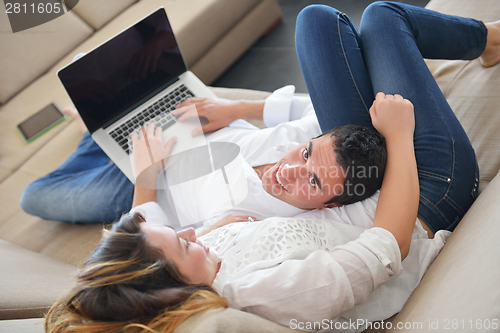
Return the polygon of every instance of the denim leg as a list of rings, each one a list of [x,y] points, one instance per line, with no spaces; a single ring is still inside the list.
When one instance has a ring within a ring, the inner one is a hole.
[[[434,231],[442,229],[453,230],[474,200],[477,194],[478,171],[475,153],[465,132],[446,100],[424,62],[423,57],[438,59],[474,59],[483,52],[486,42],[486,29],[483,23],[479,21],[441,14],[418,7],[398,3],[378,2],[369,6],[363,14],[360,32],[363,45],[362,51],[375,93],[381,91],[388,94],[400,94],[414,104],[416,122],[414,140],[416,160],[418,165],[421,194],[419,210],[419,216]]]
[[[297,17],[295,42],[299,61],[305,80],[307,88],[312,100],[321,128],[323,132],[341,125],[354,124],[372,127],[370,116],[368,111],[374,99],[371,83],[361,53],[361,39],[354,25],[346,15],[331,7],[323,5],[312,5],[303,9]]]
[[[28,213],[45,219],[62,221],[74,223],[87,223],[117,220],[120,216],[131,208],[133,192],[133,185],[113,163],[109,163],[109,158],[92,139],[89,134],[85,133],[75,152],[60,166],[53,172],[35,181],[24,190],[20,203],[23,210]]]
[[[486,30],[482,22],[440,14],[408,5],[378,2],[369,6],[363,15],[360,35],[345,14],[327,6],[315,5],[307,7],[299,14],[297,21],[296,44],[298,57],[313,104],[323,131],[344,124],[371,125],[368,110],[373,101],[375,93],[380,91],[390,94],[398,93],[413,102],[415,109],[416,126],[415,133],[415,152],[417,160],[421,193],[419,209],[419,216],[434,231],[454,228],[477,195],[478,169],[474,152],[466,135],[421,57],[456,59],[473,59],[481,54],[486,42]]]

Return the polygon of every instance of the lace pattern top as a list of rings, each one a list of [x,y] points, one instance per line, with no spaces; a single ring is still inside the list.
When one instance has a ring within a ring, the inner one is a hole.
[[[234,223],[215,230],[199,239],[206,245],[219,253],[222,263],[213,285],[216,290],[228,300],[230,307],[253,313],[283,325],[291,327],[298,322],[320,322],[324,320],[345,323],[344,327],[352,327],[348,324],[361,318],[369,322],[388,318],[400,310],[444,244],[450,232],[441,231],[436,234],[434,239],[424,239],[415,234],[407,258],[401,263],[399,249],[394,237],[389,231],[379,228],[368,229],[324,219],[290,218],[270,218],[260,222],[246,222]],[[150,223],[162,223],[162,210],[156,203],[148,203],[137,207]],[[361,332],[365,327],[344,330]]]
[[[303,259],[313,252],[319,250],[327,252],[331,250],[336,246],[347,243],[351,239],[356,239],[365,229],[336,223],[328,220],[287,218],[270,218],[256,227],[243,241],[237,242],[239,233],[247,227],[249,222],[230,224],[215,230],[200,238],[203,244],[215,250],[222,259],[221,267],[214,282],[214,287],[222,294],[224,285],[230,280],[238,276],[243,275],[257,267],[273,266],[290,259]],[[338,228],[346,230],[338,233]]]

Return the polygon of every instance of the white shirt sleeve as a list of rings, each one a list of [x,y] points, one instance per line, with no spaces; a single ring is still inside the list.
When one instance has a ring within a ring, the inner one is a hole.
[[[301,96],[294,96],[295,88],[293,85],[289,85],[276,90],[265,101],[263,117],[264,122],[267,127],[274,127],[279,124],[303,118],[308,115],[314,114],[314,110],[312,106],[312,103],[309,97]]]
[[[356,305],[366,300],[371,292],[401,270],[401,259],[398,245],[394,237],[389,231],[379,228],[367,229],[357,240],[334,248],[331,252],[315,251],[302,260],[288,260],[276,266],[256,271],[234,280],[229,280],[223,288],[222,295],[227,298],[231,307],[253,313],[283,325],[293,327],[296,322],[319,322],[336,318]]]
[[[243,158],[252,166],[256,166],[276,162],[288,151],[297,145],[305,142],[322,133],[310,99],[306,97],[293,96],[294,86],[287,86],[277,90],[269,97],[266,100],[264,108],[264,118],[266,125],[270,127],[259,130],[251,126],[232,126],[221,129],[206,136],[207,141],[212,141],[231,142],[236,144],[240,147]]]

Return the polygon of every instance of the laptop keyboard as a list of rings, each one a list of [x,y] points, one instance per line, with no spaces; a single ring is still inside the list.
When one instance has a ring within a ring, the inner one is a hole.
[[[129,144],[129,140],[131,133],[137,130],[145,124],[153,121],[157,127],[161,127],[164,130],[172,125],[177,121],[176,117],[170,113],[176,108],[176,105],[186,100],[187,98],[194,97],[194,95],[188,88],[183,85],[181,85],[167,94],[148,107],[131,118],[121,125],[110,132],[111,137],[115,140],[126,153],[130,154],[132,148]]]

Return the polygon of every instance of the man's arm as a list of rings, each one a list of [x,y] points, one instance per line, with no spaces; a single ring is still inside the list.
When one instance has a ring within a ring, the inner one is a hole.
[[[295,86],[285,86],[275,91],[265,100],[232,100],[217,98],[191,98],[178,105],[178,109],[173,111],[174,115],[183,115],[178,119],[181,121],[190,117],[197,115],[205,117],[209,122],[200,128],[193,130],[193,135],[201,134],[201,129],[206,133],[220,129],[228,125],[237,119],[256,120],[264,120],[267,127],[273,127],[282,123],[300,119],[308,115],[314,114],[314,110],[310,98],[302,96],[294,96]],[[188,108],[191,106],[195,106],[195,108]]]
[[[203,98],[191,98],[177,106],[178,108],[172,112],[175,115],[183,114],[177,120],[182,121],[196,115],[207,118],[208,123],[192,131],[193,136],[214,131],[223,128],[238,119],[249,119],[262,120],[265,100],[235,100]],[[195,106],[195,108],[189,108],[189,106]]]

